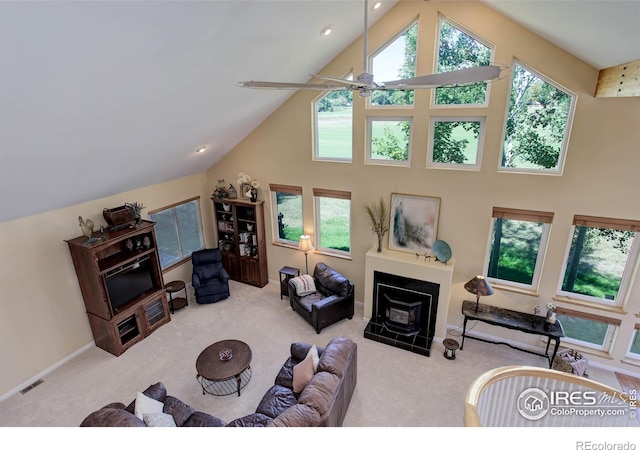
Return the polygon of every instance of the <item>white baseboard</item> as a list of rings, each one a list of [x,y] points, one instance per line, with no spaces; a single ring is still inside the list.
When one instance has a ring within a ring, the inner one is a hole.
[[[3,401],[24,389],[54,370],[77,356],[89,349],[95,346],[95,341],[92,342],[66,357],[23,383],[19,385],[13,389],[0,396],[0,402]]]

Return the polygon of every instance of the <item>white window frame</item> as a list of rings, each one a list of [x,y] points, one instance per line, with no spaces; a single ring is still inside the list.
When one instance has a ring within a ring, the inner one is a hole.
[[[365,163],[373,165],[380,165],[404,167],[409,167],[411,163],[413,126],[413,117],[373,117],[369,116],[367,119],[367,141]],[[410,126],[407,160],[390,160],[374,158],[372,155],[372,142],[373,122],[377,122],[390,121],[409,122]]]
[[[485,130],[486,117],[482,116],[464,116],[460,117],[450,116],[430,117],[430,129],[427,153],[427,167],[432,168],[477,171],[481,169]],[[476,160],[474,164],[439,163],[433,161],[434,147],[434,140],[435,126],[436,122],[479,122],[480,126],[478,138],[478,144],[476,154]]]
[[[525,210],[518,210],[507,208],[500,208],[494,207],[487,242],[483,272],[492,285],[499,287],[509,287],[530,292],[537,292],[542,274],[551,228],[551,222],[554,214],[542,212]],[[531,284],[520,283],[512,281],[488,276],[489,265],[493,240],[493,232],[495,227],[495,223],[498,218],[510,220],[528,221],[534,223],[542,223],[543,227],[540,237],[540,242]],[[529,220],[524,217],[529,214],[532,216],[541,215],[550,216],[548,223],[543,221]],[[514,218],[521,214],[523,218]],[[506,215],[502,218],[495,215]]]
[[[640,339],[640,324],[636,324],[634,327],[633,333],[628,345],[625,357],[627,359],[635,362],[640,363],[640,354],[631,352],[631,348],[633,344],[634,338]]]
[[[567,116],[567,121],[562,141],[558,158],[558,164],[556,169],[514,168],[502,166],[502,160],[505,149],[505,139],[510,103],[510,98],[515,72],[513,69],[511,72],[510,83],[507,98],[502,132],[501,137],[501,145],[498,162],[498,172],[511,173],[539,174],[544,175],[562,175],[564,168],[576,107],[577,99],[577,94],[547,77],[521,61],[514,59],[513,66],[518,65],[527,71],[570,96],[572,100]]]
[[[490,49],[490,60],[492,63],[495,51],[495,45],[467,28],[439,13],[439,17],[437,29],[437,44],[435,52],[435,65],[436,71],[439,64],[439,51],[441,43],[441,25],[443,21],[479,42]],[[462,104],[436,104],[436,91],[435,88],[433,94],[431,97],[431,108],[475,108],[488,107],[492,82],[487,82],[487,88],[485,92],[485,99],[483,103],[472,104],[466,103]]]
[[[592,350],[601,351],[610,354],[614,340],[621,325],[607,321],[603,316],[602,320],[597,320],[597,318],[581,317],[580,313],[574,316],[580,318],[587,320],[604,323],[607,325],[603,344],[599,345],[589,342],[566,336],[563,338],[563,342],[575,345],[587,350]],[[572,316],[571,311],[567,310],[561,310],[560,312],[565,315]]]
[[[352,94],[351,117],[351,135],[352,139],[351,148],[351,157],[346,157],[342,158],[336,157],[327,157],[319,155],[320,149],[319,140],[318,123],[317,104],[324,98],[332,93],[334,91],[324,91],[312,100],[311,105],[312,129],[312,160],[315,161],[328,162],[351,163],[353,159],[353,93]],[[349,71],[340,78],[353,79],[353,71]]]
[[[299,243],[299,239],[293,241],[285,239],[279,237],[277,198],[277,193],[284,193],[296,195],[299,195],[303,201],[302,187],[294,186],[270,184],[271,204],[272,202],[271,212],[273,236],[273,242],[288,247],[297,248]],[[304,206],[302,203],[301,208],[302,229],[304,230]]]
[[[559,277],[557,291],[559,296],[605,306],[622,308],[628,302],[633,278],[633,274],[637,272],[640,265],[640,232],[635,232],[636,234],[630,247],[626,265],[623,271],[617,297],[615,301],[593,297],[588,295],[565,291],[562,290],[562,287],[566,271],[572,243],[572,240],[575,233],[576,225],[575,222],[571,227],[567,245],[563,261],[562,270]]]
[[[314,205],[315,247],[315,251],[320,253],[343,258],[351,258],[351,252],[353,247],[352,236],[352,208],[351,193],[347,191],[342,191],[313,188],[314,201]],[[349,200],[349,251],[345,251],[324,247],[321,246],[321,214],[320,199],[323,198],[335,198]]]

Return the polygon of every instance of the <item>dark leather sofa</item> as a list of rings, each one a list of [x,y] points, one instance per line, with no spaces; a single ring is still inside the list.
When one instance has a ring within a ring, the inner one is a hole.
[[[222,265],[222,256],[220,250],[216,249],[205,249],[193,252],[192,257],[193,272],[192,275],[192,285],[194,289],[196,300],[198,304],[213,303],[228,298],[230,294],[229,287],[229,275]]]
[[[292,343],[290,349],[290,354],[274,380],[274,384],[264,395],[254,412],[227,423],[211,414],[196,411],[178,399],[168,395],[163,384],[159,383],[151,386],[144,391],[145,395],[164,403],[164,413],[171,414],[177,426],[192,427],[198,426],[203,427],[313,427],[318,426],[337,427],[342,425],[357,383],[357,345],[350,339],[341,337],[332,339],[324,348],[318,347],[319,358],[317,370],[305,388],[297,395],[293,390],[293,367],[304,359],[312,346],[305,343]],[[81,423],[81,427],[114,427],[145,426],[144,422],[134,415],[135,401],[125,407],[123,403],[112,403],[88,415]]]
[[[297,294],[295,285],[290,279],[289,288],[290,304],[293,309],[312,325],[318,334],[326,327],[345,318],[352,319],[354,312],[354,284],[324,263],[318,263],[315,267],[313,275],[316,289],[315,293],[303,296]]]

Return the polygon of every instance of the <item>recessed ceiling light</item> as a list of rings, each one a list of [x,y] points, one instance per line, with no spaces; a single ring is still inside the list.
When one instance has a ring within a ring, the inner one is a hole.
[[[199,148],[195,151],[198,153],[202,153],[206,151],[207,147],[205,146]]]
[[[381,7],[382,3],[381,1],[377,1],[373,3],[371,9],[374,10],[375,10]]]
[[[329,25],[327,26],[321,30],[320,35],[323,36],[327,36],[331,34],[332,30],[332,25]]]

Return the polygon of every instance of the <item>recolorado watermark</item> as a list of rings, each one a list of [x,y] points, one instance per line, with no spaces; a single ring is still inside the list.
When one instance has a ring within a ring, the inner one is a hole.
[[[576,450],[636,450],[636,444],[628,441],[626,442],[611,442],[603,441],[605,442],[582,441],[576,441]]]
[[[547,391],[537,388],[526,388],[517,399],[517,409],[521,416],[532,421],[539,420],[548,415],[555,416],[594,416],[598,417],[627,416],[631,419],[635,419],[637,415],[636,407],[637,393],[635,389],[629,391],[624,398],[617,394],[612,396],[605,393],[587,390],[579,391]],[[580,447],[579,450],[615,450],[620,447]],[[619,450],[635,450],[635,444],[633,449],[629,448]]]

